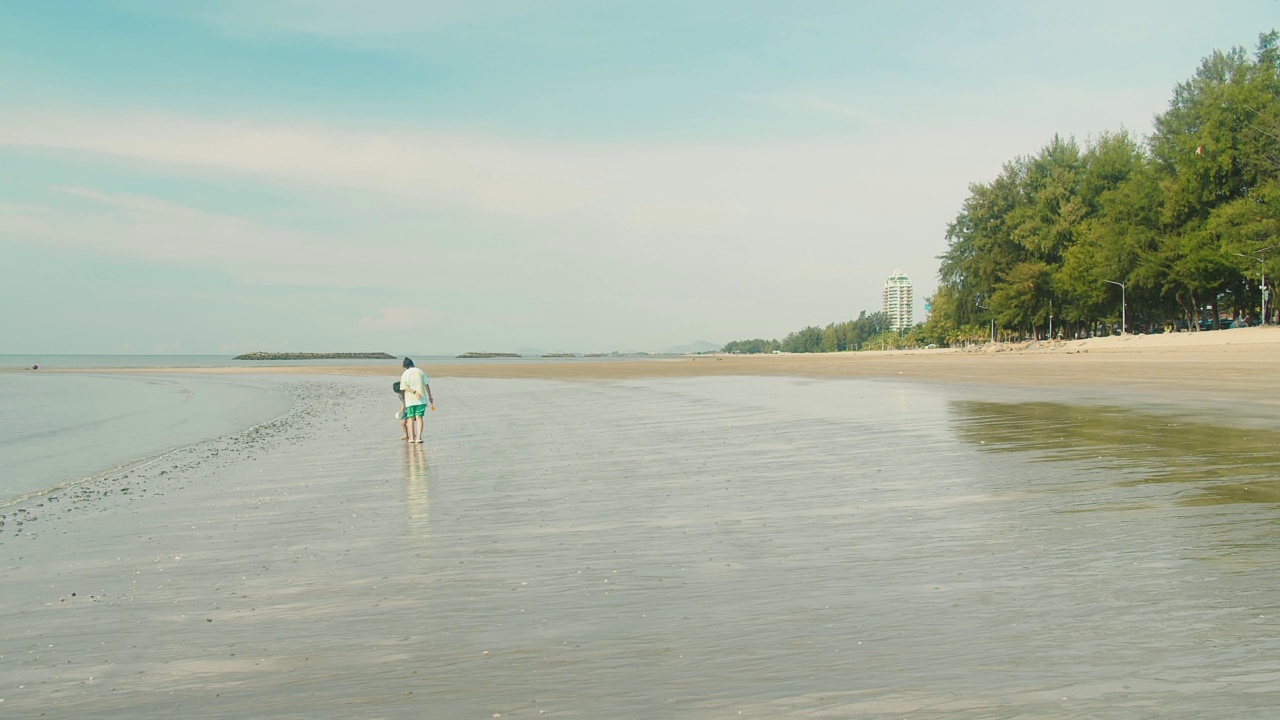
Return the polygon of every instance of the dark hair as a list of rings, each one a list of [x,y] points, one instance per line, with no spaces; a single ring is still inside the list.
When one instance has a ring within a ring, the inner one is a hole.
[[[415,366],[413,362],[409,357],[405,357],[402,364],[403,368],[407,369]]]
[[[393,392],[398,394],[402,392],[401,384],[398,380],[392,384]]]

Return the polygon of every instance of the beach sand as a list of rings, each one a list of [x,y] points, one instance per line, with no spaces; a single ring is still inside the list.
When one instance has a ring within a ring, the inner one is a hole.
[[[260,718],[575,717],[1076,717],[1135,712],[1141,717],[1265,717],[1280,701],[1273,682],[1280,637],[1263,617],[1280,601],[1268,578],[1280,555],[1275,519],[1280,330],[1264,328],[1166,336],[1125,337],[996,349],[429,366],[437,401],[422,448],[400,443],[386,368],[201,369],[196,374],[256,373],[298,398],[291,413],[246,432],[202,443],[3,513],[0,519],[0,717]],[[1243,419],[1247,433],[1220,426]]]
[[[1238,406],[1265,413],[1280,407],[1280,327],[1270,326],[1205,332],[1117,336],[1068,341],[985,344],[968,348],[809,354],[713,355],[591,361],[508,363],[455,363],[422,366],[432,378],[537,379],[571,381],[611,381],[632,379],[722,376],[787,376],[817,378],[876,378],[1028,388],[1040,387],[1076,391],[1083,397],[1098,393],[1120,393],[1149,402],[1196,406]],[[368,376],[391,377],[397,372],[370,366],[327,366],[294,367],[282,365],[269,367],[201,369],[202,373]],[[151,370],[104,369],[100,372],[155,372]]]

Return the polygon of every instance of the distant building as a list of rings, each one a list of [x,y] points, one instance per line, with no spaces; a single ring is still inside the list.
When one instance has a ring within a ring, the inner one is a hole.
[[[899,331],[913,326],[913,286],[905,274],[897,268],[892,275],[886,280],[883,290],[882,310],[887,315],[891,329]]]

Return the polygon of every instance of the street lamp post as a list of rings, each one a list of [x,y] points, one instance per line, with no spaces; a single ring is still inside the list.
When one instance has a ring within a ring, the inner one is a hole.
[[[1267,308],[1269,296],[1269,290],[1266,282],[1265,271],[1265,253],[1275,249],[1275,246],[1265,248],[1255,251],[1258,254],[1252,254],[1232,253],[1240,257],[1251,258],[1258,262],[1260,271],[1261,284],[1261,306],[1262,324],[1269,324]]]
[[[1127,333],[1127,325],[1126,318],[1127,304],[1125,295],[1126,289],[1125,284],[1120,282],[1115,281],[1105,280],[1104,282],[1115,285],[1120,286],[1122,290],[1122,335]]]

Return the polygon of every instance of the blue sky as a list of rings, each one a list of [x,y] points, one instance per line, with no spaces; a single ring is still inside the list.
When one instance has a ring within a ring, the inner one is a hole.
[[[485,2],[300,0],[66,1],[4,4],[0,18],[0,299],[6,309],[0,353],[228,353],[250,350],[384,350],[392,352],[659,350],[693,341],[769,337],[878,310],[882,281],[900,267],[924,297],[933,290],[946,228],[973,183],[988,180],[1015,155],[1034,152],[1057,133],[1081,139],[1122,128],[1143,136],[1181,82],[1211,50],[1254,45],[1259,33],[1280,25],[1280,3],[1270,0],[1205,3],[1133,2]]]

